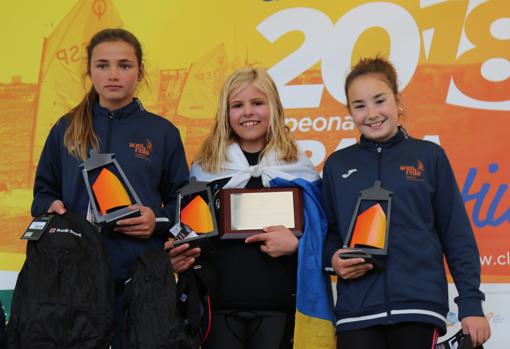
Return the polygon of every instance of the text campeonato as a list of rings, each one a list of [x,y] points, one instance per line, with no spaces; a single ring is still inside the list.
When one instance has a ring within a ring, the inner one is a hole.
[[[348,130],[354,130],[355,126],[351,116],[347,115],[348,116],[331,116],[327,117],[323,116],[317,116],[312,118],[308,116],[301,117],[300,119],[293,117],[286,117],[285,120],[286,125],[290,128],[291,132],[297,131],[302,132],[307,132],[312,131],[316,132]]]

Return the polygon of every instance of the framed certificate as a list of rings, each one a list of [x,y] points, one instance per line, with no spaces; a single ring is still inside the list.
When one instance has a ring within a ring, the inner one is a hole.
[[[289,188],[271,188],[249,189],[224,189],[220,191],[220,210],[219,227],[222,239],[242,239],[254,234],[260,233],[264,227],[278,225],[283,225],[292,231],[298,236],[302,234],[303,228],[303,201],[301,188],[293,187]]]

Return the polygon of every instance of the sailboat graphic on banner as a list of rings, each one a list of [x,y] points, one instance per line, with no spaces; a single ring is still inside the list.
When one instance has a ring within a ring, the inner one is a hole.
[[[227,56],[224,44],[221,44],[194,63],[190,67],[181,94],[177,110],[179,115],[192,119],[198,119],[213,118],[216,112],[217,106],[217,101],[224,81],[228,73],[228,63]]]
[[[37,164],[39,155],[49,132],[52,126],[58,118],[65,114],[74,106],[79,103],[89,86],[84,86],[81,80],[86,69],[86,46],[92,35],[102,29],[110,27],[121,27],[123,23],[116,9],[112,0],[80,0],[75,5],[44,41],[39,74],[39,90],[36,105],[34,123],[32,128],[33,138],[31,165],[35,168]]]

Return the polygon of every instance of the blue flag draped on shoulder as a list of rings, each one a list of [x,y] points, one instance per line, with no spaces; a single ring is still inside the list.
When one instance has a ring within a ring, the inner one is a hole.
[[[322,264],[322,251],[327,228],[327,222],[320,201],[320,188],[321,180],[311,162],[304,154],[300,153],[297,162],[288,162],[279,160],[275,152],[271,152],[263,157],[257,165],[250,166],[238,144],[233,142],[227,150],[227,159],[218,173],[211,173],[204,171],[198,164],[193,164],[189,175],[200,181],[208,182],[222,178],[231,178],[223,188],[243,188],[251,177],[261,177],[264,187],[300,187],[303,191],[304,213],[304,233],[298,243],[298,262],[296,316],[294,336],[294,349],[331,349],[336,347],[335,330],[333,324],[331,285],[329,278],[323,271]]]
[[[294,338],[294,349],[305,349],[336,348],[335,330],[333,324],[331,285],[329,278],[323,271],[322,264],[322,253],[327,225],[326,219],[320,203],[320,180],[309,182],[300,178],[289,181],[280,178],[276,178],[271,181],[271,187],[283,187],[296,186],[303,189],[304,211],[304,233],[298,243],[298,265],[296,311]]]

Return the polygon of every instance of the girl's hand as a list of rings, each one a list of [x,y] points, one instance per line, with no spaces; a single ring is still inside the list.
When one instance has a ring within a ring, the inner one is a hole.
[[[140,216],[136,217],[128,218],[117,221],[114,231],[118,232],[135,237],[140,238],[146,239],[150,237],[154,231],[156,222],[154,213],[152,209],[148,207],[142,206],[128,206],[129,210],[140,209]]]
[[[272,257],[278,257],[286,255],[292,255],[297,250],[298,240],[294,234],[287,228],[281,225],[273,226],[263,228],[264,232],[246,238],[245,243],[261,242],[260,250]]]
[[[194,264],[196,259],[200,256],[201,249],[197,247],[190,249],[190,245],[187,243],[181,245],[177,247],[173,247],[173,240],[168,240],[164,246],[165,250],[169,250],[169,255],[171,264],[174,272],[179,273],[183,272],[187,270]]]
[[[344,249],[340,249],[334,253],[331,262],[333,268],[336,274],[342,279],[354,279],[362,276],[368,271],[373,269],[373,265],[365,262],[364,258],[358,258],[344,259],[340,258],[339,254],[343,252],[349,251]]]
[[[51,213],[55,213],[59,215],[63,215],[66,211],[66,209],[63,202],[60,200],[54,200],[46,212]]]
[[[489,323],[486,317],[478,316],[469,316],[462,319],[461,322],[463,333],[470,336],[473,347],[479,346],[485,343],[489,339],[491,335],[491,331]]]

